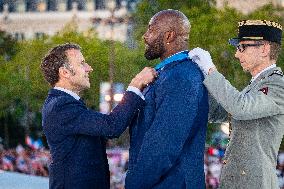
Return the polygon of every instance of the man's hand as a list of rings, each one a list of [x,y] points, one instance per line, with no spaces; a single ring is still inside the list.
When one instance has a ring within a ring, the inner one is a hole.
[[[137,88],[141,91],[150,83],[157,77],[157,73],[154,68],[149,67],[145,67],[143,70],[134,77],[129,85]]]
[[[188,53],[189,58],[196,62],[202,71],[204,75],[208,75],[210,70],[211,73],[211,71],[216,69],[215,65],[213,63],[209,52],[202,49],[198,47],[196,48],[195,48]]]

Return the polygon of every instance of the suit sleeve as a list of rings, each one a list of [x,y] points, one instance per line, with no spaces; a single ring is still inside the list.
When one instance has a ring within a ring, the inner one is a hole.
[[[199,98],[202,98],[203,94],[201,88],[204,88],[201,81],[199,85],[196,83],[192,83],[192,81],[175,78],[174,81],[172,80],[159,85],[156,94],[160,94],[157,98],[163,98],[161,103],[157,105],[155,117],[149,129],[145,134],[141,148],[137,158],[137,162],[131,171],[127,171],[126,183],[126,187],[129,188],[141,189],[150,188],[161,179],[162,175],[166,174],[178,158],[183,148],[184,143],[193,135],[196,128],[193,128],[194,123],[198,110]]]
[[[139,108],[144,105],[144,102],[139,96],[132,92],[126,91],[122,100],[113,110],[109,115],[104,114],[88,109],[84,105],[79,102],[75,104],[73,101],[69,103],[67,102],[62,105],[59,109],[56,115],[61,117],[61,123],[63,130],[63,134],[70,135],[82,134],[94,136],[117,137],[121,135],[126,128],[130,123]]]
[[[217,71],[214,71],[209,75],[205,78],[204,83],[209,92],[216,100],[227,112],[231,114],[234,119],[239,120],[252,120],[284,113],[282,104],[283,98],[279,98],[279,94],[284,95],[284,90],[283,85],[277,85],[277,83],[269,82],[265,83],[264,86],[268,87],[269,91],[266,96],[261,90],[257,94],[253,94],[247,93],[245,94],[240,92],[229,83],[224,77],[224,76]]]

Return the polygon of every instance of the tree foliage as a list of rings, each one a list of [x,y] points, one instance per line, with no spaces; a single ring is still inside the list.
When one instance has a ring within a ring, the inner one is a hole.
[[[15,39],[9,34],[4,31],[1,31],[0,29],[0,56],[2,56],[6,61],[11,59],[16,53],[18,48],[17,47],[17,43]]]
[[[115,53],[115,66],[114,81],[123,83],[126,85],[130,82],[131,78],[145,66],[153,66],[157,61],[146,61],[144,57],[144,47],[141,37],[146,30],[149,21],[152,16],[159,11],[170,8],[182,11],[189,19],[191,23],[190,40],[189,49],[196,47],[200,47],[208,50],[211,54],[214,62],[220,71],[228,78],[231,83],[239,89],[245,86],[250,78],[249,75],[244,73],[239,63],[234,57],[235,49],[227,44],[228,39],[237,35],[237,21],[244,19],[260,19],[275,20],[283,24],[283,16],[279,15],[279,11],[270,5],[264,7],[249,15],[244,15],[233,9],[227,7],[221,10],[216,9],[213,5],[214,1],[192,0],[179,1],[163,0],[141,0],[137,7],[137,11],[133,15],[135,22],[135,35],[138,42],[138,49],[129,49],[120,43],[116,42],[114,51],[111,50],[111,45],[109,41],[103,41],[98,39],[96,34],[92,29],[81,33],[77,32],[77,27],[72,21],[60,32],[54,36],[46,36],[41,39],[35,39],[21,42],[17,42],[4,32],[0,32],[0,127],[4,124],[4,119],[13,125],[17,124],[22,125],[29,123],[32,130],[40,133],[41,129],[40,112],[49,87],[42,75],[40,69],[41,60],[49,49],[59,44],[70,42],[79,44],[82,48],[83,55],[88,63],[92,66],[94,70],[90,75],[91,88],[85,91],[83,96],[88,106],[95,110],[98,110],[99,102],[99,88],[100,82],[110,80],[108,75],[110,54]],[[282,51],[278,64],[283,68],[283,63],[284,55]],[[29,117],[30,121],[25,123],[25,117]],[[2,132],[0,132],[0,136],[3,137]]]
[[[98,39],[95,32],[91,30],[81,33],[77,32],[76,28],[67,26],[63,30],[53,37],[47,36],[41,39],[35,39],[16,43],[18,47],[18,52],[14,55],[12,59],[5,61],[1,61],[0,68],[0,81],[1,85],[0,96],[0,110],[0,127],[7,124],[3,121],[11,119],[1,119],[1,117],[13,116],[17,121],[10,121],[10,124],[18,124],[24,126],[29,123],[29,129],[34,128],[36,132],[41,131],[41,121],[36,121],[40,115],[41,108],[47,95],[48,90],[50,87],[44,79],[41,72],[40,67],[41,60],[49,49],[59,44],[68,43],[77,43],[82,47],[82,51],[87,63],[91,65],[94,70],[90,75],[91,88],[85,91],[83,96],[88,106],[95,110],[98,110],[99,102],[99,90],[100,82],[109,80],[109,64],[110,54],[115,53],[115,73],[114,81],[124,83],[126,87],[131,79],[137,73],[147,64],[143,57],[143,53],[138,49],[130,50],[121,43],[115,43],[115,52],[111,51],[110,45],[110,41],[102,41]],[[29,118],[29,122],[25,121]]]
[[[214,62],[221,73],[223,73],[230,82],[239,89],[243,88],[248,83],[250,76],[242,71],[242,69],[238,61],[234,57],[235,49],[228,44],[228,39],[237,36],[237,22],[244,19],[261,19],[278,21],[283,24],[284,22],[283,18],[279,14],[279,10],[271,5],[267,5],[248,15],[244,15],[234,9],[227,7],[223,9],[216,9],[214,5],[214,1],[190,0],[184,1],[159,0],[153,1],[142,0],[138,6],[135,14],[136,28],[136,35],[137,39],[141,38],[147,27],[149,21],[152,16],[159,11],[167,9],[174,9],[179,10],[185,14],[189,18],[191,25],[189,49],[200,47],[205,49],[210,52]],[[280,66],[282,66],[283,58],[284,53],[281,53],[279,60]]]
[[[209,51],[215,64],[220,72],[231,82],[231,84],[240,90],[247,85],[251,77],[248,73],[244,73],[240,65],[238,60],[234,57],[236,49],[228,44],[228,39],[237,36],[238,28],[237,22],[241,20],[248,19],[273,20],[277,21],[283,25],[284,24],[283,13],[283,9],[280,9],[271,5],[267,5],[248,15],[244,15],[233,8],[225,7],[222,9],[215,9],[213,1],[191,0],[182,1],[160,0],[150,1],[146,0],[142,0],[137,8],[137,12],[135,13],[136,29],[135,37],[139,40],[146,30],[149,21],[153,15],[159,11],[167,9],[174,9],[179,10],[185,14],[189,18],[191,25],[189,49],[200,47]],[[283,62],[284,52],[282,51],[278,60],[278,65],[284,69]],[[217,129],[209,127],[207,135],[208,136]],[[284,149],[284,142],[280,148]]]

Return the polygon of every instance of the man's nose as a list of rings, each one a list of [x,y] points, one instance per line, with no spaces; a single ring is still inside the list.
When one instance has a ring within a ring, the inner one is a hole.
[[[236,50],[235,55],[236,58],[239,58],[240,52],[239,50]]]
[[[86,64],[86,66],[85,70],[88,72],[92,72],[93,70],[93,68],[88,64]]]

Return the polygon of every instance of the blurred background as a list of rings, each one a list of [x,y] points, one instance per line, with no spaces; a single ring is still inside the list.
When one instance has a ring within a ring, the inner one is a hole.
[[[145,66],[154,66],[158,61],[147,61],[144,57],[144,48],[142,36],[146,29],[150,18],[157,12],[164,9],[176,9],[181,11],[189,18],[191,25],[189,49],[200,47],[210,51],[214,62],[218,68],[234,86],[241,90],[249,82],[250,76],[243,72],[238,62],[234,57],[235,49],[228,45],[228,39],[237,35],[237,21],[244,19],[262,19],[278,21],[284,26],[284,0],[186,0],[180,1],[162,0],[5,0],[0,0],[0,188],[48,188],[48,165],[50,157],[46,140],[41,128],[41,108],[48,91],[49,87],[44,80],[39,68],[42,57],[55,45],[68,42],[78,43],[81,47],[87,62],[93,67],[94,71],[90,77],[91,89],[84,92],[83,97],[89,107],[106,114],[121,100],[123,92],[132,78]],[[222,124],[209,124],[208,129],[204,163],[207,188],[218,188],[221,163],[228,141],[228,123]],[[129,141],[128,130],[118,139],[108,142],[108,155],[111,172],[111,183],[112,189],[123,188],[125,173],[127,169]],[[284,188],[284,163],[284,142],[280,149],[276,174],[278,175],[280,188]],[[284,54],[283,50],[277,63],[283,69]],[[20,180],[18,184],[14,182]]]

